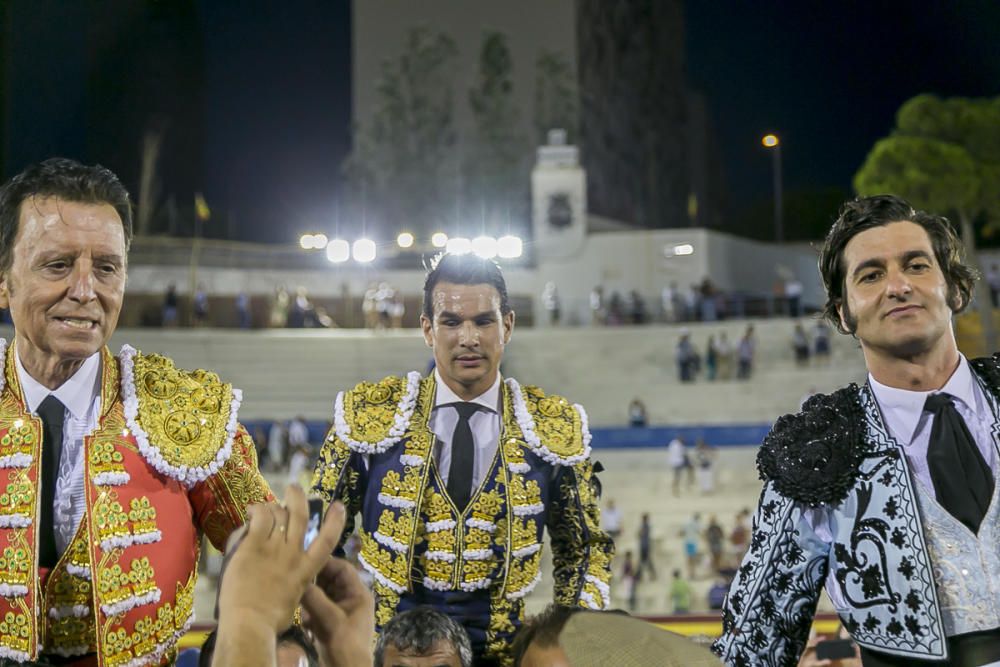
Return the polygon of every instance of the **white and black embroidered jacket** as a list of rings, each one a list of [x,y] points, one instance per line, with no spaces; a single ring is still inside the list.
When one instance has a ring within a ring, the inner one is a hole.
[[[758,453],[758,468],[765,483],[754,520],[750,547],[733,582],[723,610],[723,635],[712,647],[728,666],[795,666],[805,646],[822,586],[833,587],[838,613],[855,641],[868,648],[918,660],[941,660],[947,656],[945,624],[912,476],[900,445],[889,435],[870,387],[853,384],[830,395],[817,395],[809,400],[801,413],[779,418]],[[996,444],[1000,426],[996,411],[1000,389],[1000,355],[969,361],[994,416],[993,437]],[[833,541],[815,534],[815,513],[826,513]]]

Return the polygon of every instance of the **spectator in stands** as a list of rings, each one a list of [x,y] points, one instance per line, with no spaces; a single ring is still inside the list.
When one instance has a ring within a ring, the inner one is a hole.
[[[209,302],[206,289],[204,283],[199,283],[194,294],[193,305],[193,310],[194,326],[198,327],[203,326],[208,323],[209,315]]]
[[[280,470],[283,466],[285,461],[286,437],[286,430],[283,424],[279,421],[274,421],[269,432],[268,443],[268,456],[269,466],[272,471]]]
[[[681,534],[683,540],[684,550],[688,576],[689,580],[694,580],[698,563],[700,559],[700,555],[698,547],[702,536],[702,526],[699,513],[694,513],[691,518],[687,521],[682,529]]]
[[[785,295],[788,306],[788,315],[793,318],[799,318],[802,314],[802,310],[801,299],[803,291],[803,284],[794,276],[785,282]]]
[[[235,304],[238,326],[242,329],[249,329],[251,325],[250,300],[248,295],[245,290],[241,290],[237,295],[235,299]]]
[[[649,513],[643,513],[638,534],[639,554],[639,559],[637,571],[637,577],[641,578],[645,570],[649,570],[651,580],[656,581],[656,573],[653,561],[652,544],[652,532]]]
[[[713,381],[716,379],[718,367],[718,351],[714,336],[710,335],[707,342],[705,359],[706,375],[706,380]]]
[[[717,576],[713,582],[707,594],[707,601],[709,610],[720,610],[723,608],[726,596],[731,583],[731,579],[727,577]]]
[[[639,291],[632,289],[629,295],[629,310],[630,320],[632,324],[639,325],[644,324],[647,318],[645,302]]]
[[[275,666],[280,667],[320,667],[319,655],[309,636],[305,633],[301,626],[293,624],[277,636],[276,643],[276,657]],[[202,645],[198,657],[198,667],[212,667],[217,637],[217,628],[207,636]]]
[[[545,284],[542,296],[543,305],[548,315],[549,323],[552,326],[556,326],[560,323],[561,313],[561,302],[555,282],[550,281]]]
[[[674,614],[686,614],[690,612],[691,606],[691,587],[688,581],[682,578],[680,569],[674,569],[669,594],[672,605]]]
[[[621,612],[597,612],[550,605],[539,615],[529,619],[518,634],[514,647],[514,667],[701,667],[718,666],[718,660],[708,650],[685,637],[662,629],[641,619],[635,618]]]
[[[362,312],[366,328],[372,331],[376,330],[378,326],[378,313],[376,307],[378,292],[378,284],[372,281],[368,286],[363,296],[362,303]]]
[[[314,326],[314,310],[308,296],[308,291],[306,287],[301,285],[296,288],[295,298],[292,300],[289,313],[287,326],[290,328],[305,328],[310,326]]]
[[[623,518],[621,510],[617,508],[614,498],[609,498],[606,504],[605,510],[601,513],[602,524],[606,532],[612,539],[616,539],[621,535]]]
[[[273,328],[283,328],[288,325],[289,307],[289,295],[287,290],[283,284],[275,287],[275,293],[273,298],[269,315],[269,325]]]
[[[470,640],[464,628],[449,616],[429,606],[420,606],[397,614],[385,625],[376,642],[374,652],[374,667],[472,667],[473,655]]]
[[[824,363],[829,363],[830,353],[830,330],[824,320],[817,320],[813,329],[813,335],[814,355],[817,362]]]
[[[309,438],[309,431],[304,415],[298,415],[289,421],[287,437],[288,444],[290,448],[301,447],[308,449],[310,445]]]
[[[645,427],[647,424],[647,412],[645,404],[637,397],[632,399],[628,407],[629,421],[629,425],[632,427]]]
[[[986,279],[990,292],[992,306],[995,308],[1000,307],[1000,266],[996,263],[992,263],[986,274]]]
[[[374,598],[362,583],[355,568],[347,561],[330,556],[340,539],[346,519],[344,507],[338,502],[331,505],[316,537],[310,545],[304,548],[304,537],[309,518],[307,500],[301,488],[293,484],[286,492],[284,504],[255,505],[250,508],[247,528],[234,533],[226,550],[227,558],[220,581],[217,605],[218,628],[213,667],[271,667],[275,665],[277,636],[292,623],[296,607],[302,606],[304,627],[312,632],[323,667],[352,667],[372,664],[371,639],[374,633]]]
[[[634,613],[637,605],[639,578],[639,572],[633,558],[633,552],[629,550],[625,552],[622,570],[622,579],[626,593],[629,611]]]
[[[390,325],[390,309],[391,303],[395,296],[395,290],[386,282],[381,282],[378,287],[375,297],[375,308],[377,320],[377,328],[382,329],[387,329]]]
[[[405,311],[405,305],[403,296],[399,290],[394,290],[393,298],[389,305],[389,312],[391,327],[397,330],[401,328]]]
[[[715,515],[712,515],[705,531],[705,537],[708,547],[708,551],[710,556],[711,570],[713,574],[717,574],[722,567],[724,554],[724,547],[723,545],[725,537],[724,532]]]
[[[753,324],[747,326],[745,332],[738,345],[738,369],[737,378],[746,380],[750,378],[752,374],[755,350],[754,329]]]
[[[805,331],[801,323],[796,323],[793,333],[792,343],[796,364],[799,366],[807,366],[809,362],[810,352],[810,343]]]
[[[694,321],[699,319],[701,314],[700,305],[700,287],[695,284],[690,284],[687,288],[684,293],[685,316],[684,321]]]
[[[597,285],[592,289],[589,299],[591,314],[592,316],[591,321],[593,326],[602,326],[606,323],[607,313],[605,301],[604,289],[602,285]]]
[[[719,334],[716,344],[717,368],[717,378],[720,380],[731,380],[733,372],[734,350],[726,332],[722,330]]]
[[[162,309],[162,323],[164,328],[173,328],[177,326],[178,322],[178,295],[175,283],[170,283],[167,288]]]
[[[716,290],[711,280],[707,277],[705,277],[698,289],[700,314],[699,320],[706,322],[713,322],[718,319],[718,315],[716,307]]]
[[[685,383],[694,381],[698,364],[697,353],[691,340],[689,332],[685,328],[682,332],[676,347],[676,360],[680,381]]]
[[[711,494],[714,490],[714,464],[716,452],[711,446],[706,443],[703,437],[699,437],[696,441],[694,453],[694,462],[696,467],[700,490],[703,495]]]
[[[679,497],[680,480],[685,471],[687,472],[688,484],[689,490],[693,483],[693,472],[691,462],[687,452],[683,438],[678,434],[671,441],[668,446],[667,456],[668,462],[673,472],[672,492],[675,497]]]
[[[678,321],[679,311],[683,309],[680,303],[681,297],[677,287],[676,282],[671,282],[668,286],[664,287],[661,293],[661,307],[663,315],[663,321],[667,323],[672,323]]]
[[[749,510],[745,509],[739,512],[736,516],[733,528],[730,534],[730,545],[735,563],[741,563],[749,542],[749,531],[747,527],[747,522],[749,514]]]
[[[615,326],[623,324],[625,320],[625,304],[619,292],[615,291],[611,295],[608,307],[608,314],[606,324]]]

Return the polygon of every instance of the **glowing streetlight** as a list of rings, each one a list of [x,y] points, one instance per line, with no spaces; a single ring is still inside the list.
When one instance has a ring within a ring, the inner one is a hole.
[[[781,160],[781,145],[777,136],[773,134],[767,134],[762,139],[762,145],[771,150],[773,158],[772,162],[773,170],[774,196],[774,215],[775,237],[776,242],[781,243],[783,240],[783,196]]]
[[[694,253],[694,247],[690,244],[677,244],[673,249],[673,254],[677,256],[685,256],[690,255]]]
[[[350,257],[350,245],[347,240],[339,239],[334,239],[329,241],[326,247],[326,255],[328,260],[333,263],[341,263],[347,261]]]
[[[779,145],[779,140],[777,136],[773,134],[766,134],[762,139],[762,145],[768,148],[772,148]]]
[[[401,248],[406,249],[412,247],[414,243],[414,235],[408,232],[402,232],[397,237],[397,245]]]
[[[485,259],[490,259],[496,257],[498,253],[498,241],[493,237],[484,235],[474,238],[471,243],[472,251],[478,256]]]
[[[300,245],[302,249],[311,249],[313,246],[313,235],[309,234],[305,234],[300,237]]]
[[[373,261],[376,257],[376,245],[373,240],[361,238],[355,241],[352,246],[352,254],[354,259],[361,263],[367,263]]]
[[[472,251],[472,243],[468,238],[460,237],[456,237],[448,240],[446,246],[447,253],[458,255],[466,254]]]
[[[431,240],[432,245],[437,248],[443,248],[447,245],[448,241],[448,235],[442,232],[437,232],[432,235]]]
[[[523,251],[523,242],[518,236],[507,235],[498,239],[497,244],[498,255],[502,258],[509,259],[517,258],[521,256]]]

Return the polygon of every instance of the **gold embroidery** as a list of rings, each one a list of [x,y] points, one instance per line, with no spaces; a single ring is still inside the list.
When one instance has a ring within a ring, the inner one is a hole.
[[[139,535],[151,533],[157,531],[156,514],[156,509],[152,507],[149,498],[144,496],[140,498],[133,498],[130,502],[130,510],[128,517],[132,524],[132,531],[134,535]]]
[[[540,388],[533,386],[522,386],[522,395],[529,411],[535,422],[535,432],[542,444],[558,457],[567,458],[581,455],[586,447],[583,441],[582,421],[580,414],[565,398],[555,395],[546,396]]]
[[[115,491],[108,491],[95,505],[93,509],[96,524],[98,531],[98,539],[103,542],[112,538],[123,538],[129,536],[130,532],[127,525],[128,521],[128,516],[124,511],[121,505],[117,500],[118,496]]]
[[[23,531],[15,531],[21,539],[17,540],[22,544],[15,547],[5,547],[0,558],[0,583],[10,586],[22,586],[27,587],[31,580],[32,561],[30,552],[23,540]]]
[[[157,354],[136,354],[133,359],[135,383],[138,401],[138,420],[148,435],[151,446],[156,447],[169,465],[204,468],[215,460],[221,444],[227,441],[231,406],[233,398],[231,385],[222,382],[216,374],[202,370],[187,372],[176,369],[172,361]]]
[[[99,580],[100,599],[103,604],[112,605],[137,597],[144,595],[156,590],[155,573],[147,557],[131,560],[129,571],[124,571],[120,565],[116,564],[101,570]]]
[[[25,455],[31,457],[34,451],[34,447],[39,435],[36,421],[19,414],[21,410],[15,410],[14,417],[0,420],[0,428],[4,433],[0,440],[0,456]],[[5,414],[10,414],[11,410],[4,410]]]
[[[125,473],[124,458],[122,454],[116,447],[116,437],[96,437],[92,439],[89,451],[89,461],[91,474],[95,476],[99,474],[118,474]]]
[[[373,585],[376,596],[376,607],[375,614],[377,626],[381,627],[388,623],[396,614],[396,610],[400,600],[400,596],[391,589],[377,582]]]
[[[369,533],[361,532],[361,554],[367,563],[396,585],[403,587],[408,587],[409,582],[408,561],[407,554],[398,554],[379,545]]]
[[[0,636],[3,640],[4,645],[18,651],[31,654],[33,648],[30,641],[31,629],[31,624],[27,613],[19,613],[8,611],[0,622]],[[24,607],[23,602],[19,606]]]
[[[34,501],[35,497],[34,486],[22,470],[12,470],[8,476],[9,481],[4,492],[0,496],[0,515],[8,516],[16,514],[30,518],[34,511]]]
[[[377,383],[362,382],[353,389],[345,393],[343,403],[345,420],[350,428],[351,439],[370,444],[376,443],[386,438],[394,425],[398,404],[406,385],[406,379],[399,377],[387,377]]]

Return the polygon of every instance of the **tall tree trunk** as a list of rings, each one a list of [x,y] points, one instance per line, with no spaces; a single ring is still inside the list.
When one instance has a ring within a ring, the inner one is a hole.
[[[986,354],[991,354],[997,351],[998,347],[992,300],[988,284],[983,278],[976,283],[975,297],[980,318],[982,335]],[[960,222],[961,234],[966,250],[966,260],[981,276],[985,275],[979,260],[976,248],[975,234],[972,222],[964,210],[959,210],[958,214]]]

